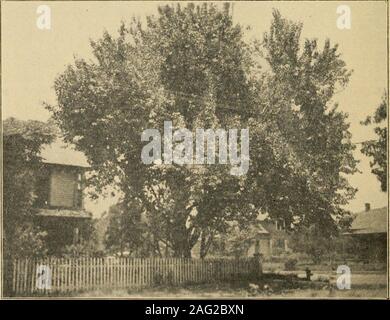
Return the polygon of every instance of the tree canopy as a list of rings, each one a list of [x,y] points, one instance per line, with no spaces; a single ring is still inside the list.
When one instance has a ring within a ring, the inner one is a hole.
[[[201,241],[201,256],[205,256],[216,234],[224,232],[231,222],[236,221],[243,227],[248,226],[260,212],[268,213],[271,218],[282,218],[290,225],[299,226],[317,224],[324,233],[337,232],[337,221],[347,212],[342,209],[355,192],[344,175],[354,173],[356,162],[352,156],[351,136],[345,114],[339,111],[332,101],[336,90],[346,87],[350,73],[337,50],[337,45],[332,46],[328,39],[322,48],[316,40],[306,40],[301,44],[301,25],[282,18],[279,12],[275,10],[270,30],[263,36],[263,42],[250,43],[243,40],[245,31],[241,25],[233,23],[229,4],[224,4],[222,9],[213,4],[190,4],[183,7],[176,5],[159,7],[157,16],[148,16],[146,26],[134,19],[128,24],[122,23],[117,36],[104,33],[102,38],[91,42],[94,59],[76,59],[55,81],[57,104],[47,106],[68,141],[72,142],[87,155],[96,173],[88,181],[98,192],[108,185],[114,185],[121,193],[130,226],[136,224],[145,216],[153,244],[165,243],[175,256],[190,256],[191,249],[197,241]],[[242,177],[229,175],[229,165],[210,165],[142,164],[141,152],[145,143],[140,140],[143,130],[151,128],[162,130],[164,120],[172,121],[175,128],[187,128],[192,131],[198,128],[248,128],[250,139],[250,165],[248,173]]]
[[[364,142],[361,150],[365,155],[372,158],[370,165],[372,169],[372,173],[376,175],[381,185],[381,190],[386,193],[387,189],[387,126],[385,122],[387,118],[387,114],[388,102],[387,94],[384,94],[380,104],[376,110],[373,117],[369,116],[361,123],[364,125],[376,125],[374,131],[378,138],[374,140]]]
[[[3,197],[4,241],[5,257],[8,258],[12,255],[14,257],[39,255],[45,253],[44,237],[44,233],[37,229],[32,222],[32,218],[35,212],[33,206],[35,199],[35,180],[41,167],[41,160],[39,155],[41,146],[52,141],[54,137],[54,129],[47,124],[39,121],[23,121],[13,118],[9,118],[3,121],[3,153],[4,157],[3,164],[4,168],[3,173],[4,192]]]

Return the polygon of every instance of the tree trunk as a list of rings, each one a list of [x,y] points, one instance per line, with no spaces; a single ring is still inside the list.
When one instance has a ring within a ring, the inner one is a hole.
[[[204,234],[204,233],[203,231],[201,237],[200,254],[200,258],[203,259],[204,259],[207,253],[206,246],[206,238]]]
[[[204,259],[208,253],[212,243],[213,239],[213,234],[207,234],[206,231],[203,230],[201,236],[200,256],[201,259]]]

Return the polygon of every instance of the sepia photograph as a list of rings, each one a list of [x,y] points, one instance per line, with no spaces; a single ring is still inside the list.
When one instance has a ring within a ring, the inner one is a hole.
[[[322,299],[389,299],[388,234],[388,170],[389,40],[388,1],[1,1],[1,118],[2,122],[1,267],[1,298],[6,300],[25,299]],[[146,308],[145,315],[224,314],[243,314],[242,306],[232,302],[207,308],[195,305],[187,310],[163,309],[153,304]]]

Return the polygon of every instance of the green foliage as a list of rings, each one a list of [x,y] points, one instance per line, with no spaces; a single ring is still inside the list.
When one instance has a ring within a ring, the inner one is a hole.
[[[240,225],[236,223],[230,225],[222,235],[216,239],[210,251],[211,254],[227,256],[232,256],[238,258],[246,257],[250,248],[254,246],[256,240],[263,228],[259,222],[255,221],[245,225]]]
[[[89,257],[94,256],[98,256],[99,254],[97,234],[95,226],[95,221],[87,219],[87,220],[78,223],[78,227],[81,229],[82,238],[78,239],[78,243],[69,245],[68,244],[65,248],[59,247],[53,251],[60,252],[63,257],[70,258]]]
[[[386,193],[387,189],[387,122],[386,124],[387,116],[387,110],[388,106],[387,99],[387,94],[384,94],[381,102],[374,114],[373,119],[369,115],[364,122],[361,123],[364,125],[370,125],[374,124],[377,125],[374,129],[374,131],[378,137],[377,140],[364,142],[361,150],[363,154],[374,159],[369,163],[372,169],[372,173],[376,175],[381,184],[381,190]]]
[[[342,208],[355,193],[343,175],[355,172],[355,161],[352,156],[353,147],[345,115],[330,104],[335,91],[346,86],[350,74],[335,47],[328,40],[321,50],[315,40],[306,40],[302,49],[300,41],[301,25],[283,19],[276,10],[270,30],[264,37],[263,45],[245,42],[242,26],[233,24],[228,3],[220,10],[213,4],[196,5],[191,3],[183,8],[179,5],[159,7],[158,16],[148,16],[146,26],[135,20],[128,26],[122,23],[117,38],[105,33],[101,39],[91,42],[94,58],[91,62],[79,58],[56,79],[55,86],[58,104],[49,108],[68,141],[72,141],[88,156],[96,173],[89,181],[99,193],[108,185],[114,185],[122,193],[122,201],[127,207],[123,217],[113,224],[113,230],[125,229],[134,230],[120,232],[126,243],[132,242],[134,247],[143,241],[144,233],[137,230],[143,213],[147,230],[157,252],[161,243],[173,251],[174,255],[189,257],[191,248],[200,240],[202,257],[206,254],[217,234],[224,233],[232,221],[244,226],[254,220],[260,211],[269,213],[271,219],[283,218],[286,222],[307,225],[316,224],[331,234],[336,232],[336,223],[346,212]],[[174,127],[199,128],[250,128],[250,166],[248,174],[242,177],[231,176],[226,165],[203,166],[143,165],[140,156],[143,145],[140,136],[144,129],[151,128],[162,129],[164,120],[173,120]],[[135,201],[141,206],[140,210],[131,211],[131,204]]]
[[[45,233],[41,232],[37,227],[33,226],[32,219],[35,212],[33,208],[35,197],[34,193],[36,174],[41,167],[39,152],[42,145],[53,141],[54,130],[50,125],[37,121],[22,121],[12,118],[8,118],[3,123],[3,181],[4,185],[3,190],[4,251],[5,257],[41,256],[45,254],[44,241]]]
[[[328,232],[322,229],[317,225],[313,224],[312,226],[300,228],[299,232],[294,232],[291,237],[289,244],[290,248],[295,252],[307,254],[311,258],[314,263],[319,263],[325,259],[335,257],[337,253],[341,250],[343,238],[337,235],[333,235],[329,236]]]
[[[92,241],[83,241],[82,243],[78,244],[67,245],[65,248],[63,248],[62,256],[66,258],[72,258],[89,257],[97,255],[96,243]]]
[[[109,218],[109,223],[105,235],[104,244],[107,251],[112,254],[122,255],[128,251],[128,255],[137,257],[149,255],[152,249],[150,248],[151,244],[144,222],[136,220],[134,220],[134,211],[138,209],[134,202],[130,209],[127,204],[121,203],[110,207],[108,214]]]
[[[20,225],[16,226],[14,232],[16,240],[8,243],[9,247],[7,249],[11,252],[14,257],[31,257],[38,258],[46,256],[47,250],[45,240],[47,233],[43,231],[30,222],[25,222]]]
[[[302,48],[300,40],[302,25],[282,18],[278,11],[274,11],[274,18],[269,32],[264,35],[264,46],[262,54],[272,70],[266,73],[262,93],[264,104],[269,107],[267,131],[260,136],[258,143],[270,140],[270,148],[256,154],[267,154],[270,159],[251,159],[254,166],[261,164],[255,172],[260,172],[257,181],[261,180],[266,195],[259,201],[266,204],[266,211],[270,213],[272,218],[282,216],[288,226],[292,222],[309,226],[314,223],[331,233],[336,231],[334,221],[340,220],[346,212],[342,208],[354,195],[356,191],[347,183],[346,174],[356,173],[356,161],[351,153],[354,149],[349,130],[349,125],[346,121],[347,115],[337,110],[337,105],[331,105],[331,99],[337,90],[342,90],[348,82],[350,74],[337,51],[337,45],[332,47],[328,39],[320,50],[317,40],[306,39]],[[252,130],[252,137],[259,137]],[[251,140],[251,149],[256,148]],[[269,162],[270,168],[263,164]]]

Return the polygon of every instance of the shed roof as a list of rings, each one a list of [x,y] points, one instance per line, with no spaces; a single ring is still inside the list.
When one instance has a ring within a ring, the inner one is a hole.
[[[84,167],[90,167],[88,163],[87,159],[83,152],[77,151],[73,145],[67,144],[60,139],[56,139],[53,143],[49,144],[43,146],[41,150],[41,155],[43,163],[66,165]]]
[[[361,212],[357,213],[351,225],[351,229],[350,230],[352,234],[360,234],[383,233],[387,233],[387,207],[382,207],[384,208],[379,208]]]

